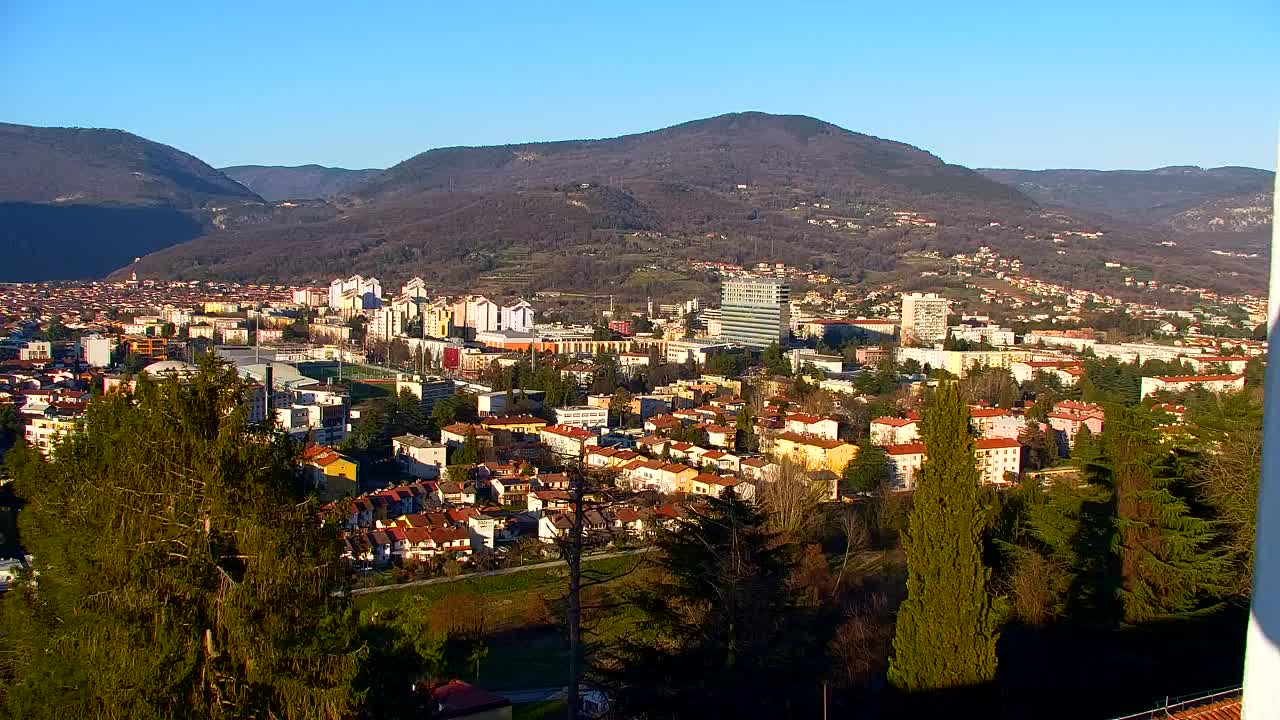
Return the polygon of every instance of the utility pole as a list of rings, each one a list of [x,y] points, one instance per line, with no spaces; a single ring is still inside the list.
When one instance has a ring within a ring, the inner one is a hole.
[[[581,560],[583,544],[583,502],[585,477],[580,461],[569,464],[570,500],[573,510],[573,522],[571,527],[566,562],[569,572],[569,582],[567,604],[567,619],[570,649],[568,686],[566,695],[567,701],[566,720],[577,720],[580,695],[581,623]]]

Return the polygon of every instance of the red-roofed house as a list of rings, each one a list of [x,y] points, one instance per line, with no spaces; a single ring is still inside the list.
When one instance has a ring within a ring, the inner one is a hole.
[[[551,425],[541,429],[539,433],[540,440],[556,456],[560,458],[576,458],[584,456],[587,446],[598,445],[598,437],[595,433],[581,428],[562,425]]]
[[[1213,393],[1232,392],[1242,390],[1245,385],[1245,375],[1237,374],[1143,377],[1141,383],[1141,397],[1145,399],[1149,394],[1162,390],[1169,390],[1173,392],[1182,392],[1199,387]]]
[[[910,418],[881,417],[873,420],[870,425],[870,439],[873,444],[883,446],[911,443],[919,439],[919,427],[918,420]]]
[[[1024,416],[1012,413],[1009,409],[997,408],[970,408],[970,424],[981,438],[1017,438],[1025,423]]]
[[[838,421],[834,418],[818,416],[800,413],[786,413],[784,429],[790,432],[812,435],[831,440],[838,439]]]

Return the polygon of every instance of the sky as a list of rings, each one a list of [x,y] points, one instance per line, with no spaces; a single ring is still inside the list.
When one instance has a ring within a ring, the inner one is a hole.
[[[1275,167],[1280,107],[1280,4],[1277,0],[1048,2],[697,2],[572,3],[542,2],[294,2],[287,0],[202,2],[0,0],[0,121],[42,125],[121,128],[192,153],[212,165],[316,163],[344,167],[386,167],[433,147],[617,136],[729,112],[751,110],[814,116],[849,129],[911,143],[952,162],[975,167],[1142,169],[1171,165]]]

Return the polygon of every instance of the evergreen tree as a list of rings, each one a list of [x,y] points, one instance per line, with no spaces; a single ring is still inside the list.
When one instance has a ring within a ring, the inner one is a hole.
[[[626,717],[696,718],[723,715],[750,717],[795,717],[813,708],[823,653],[815,613],[802,606],[790,580],[795,564],[793,548],[767,531],[764,512],[729,490],[723,498],[709,498],[706,508],[657,535],[658,566],[664,571],[660,579],[638,591],[632,599],[643,612],[643,631],[603,656],[595,669],[596,677],[613,690],[617,708]]]
[[[941,382],[925,419],[924,438],[928,455],[919,473],[905,542],[908,570],[907,597],[898,613],[889,678],[896,687],[911,692],[974,686],[995,678],[997,623],[987,585],[990,572],[982,563],[982,511],[979,500],[979,479],[967,411],[954,382]]]
[[[792,372],[790,361],[783,354],[779,342],[773,342],[762,351],[761,358],[761,363],[771,375],[791,376]]]
[[[841,493],[846,497],[861,493],[874,492],[889,478],[889,461],[885,450],[871,443],[868,437],[859,444],[857,453],[846,465],[842,472]]]
[[[206,357],[194,378],[157,383],[141,377],[135,392],[113,392],[90,403],[84,432],[61,443],[50,461],[36,456],[16,469],[16,486],[27,504],[21,515],[21,533],[34,559],[33,573],[19,580],[0,604],[0,633],[9,679],[4,709],[12,717],[224,718],[229,717],[329,718],[356,713],[361,699],[351,686],[357,668],[350,603],[342,592],[347,575],[341,563],[337,523],[316,523],[318,507],[297,470],[297,447],[281,432],[248,424],[244,398],[246,389],[232,368]]]
[[[1108,409],[1100,444],[1102,455],[1086,469],[1086,480],[1109,491],[1114,512],[1114,548],[1119,557],[1121,572],[1120,596],[1124,622],[1133,623],[1200,609],[1204,603],[1220,595],[1226,582],[1226,561],[1214,545],[1215,532],[1210,521],[1194,516],[1187,501],[1177,493],[1182,468],[1179,457],[1164,441],[1151,413],[1142,409],[1114,406]]]
[[[474,430],[470,430],[465,437],[463,445],[455,451],[451,464],[468,466],[478,464],[481,459],[481,453],[479,443]]]

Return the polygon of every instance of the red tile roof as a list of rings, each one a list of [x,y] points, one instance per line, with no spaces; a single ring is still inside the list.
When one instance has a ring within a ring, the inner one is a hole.
[[[1016,439],[1008,438],[998,438],[978,438],[975,442],[975,448],[979,450],[987,450],[1005,448],[1016,448],[1020,447],[1020,443]]]
[[[891,456],[900,455],[904,455],[925,454],[925,447],[924,443],[904,443],[902,444],[889,445],[885,447],[886,453]]]

